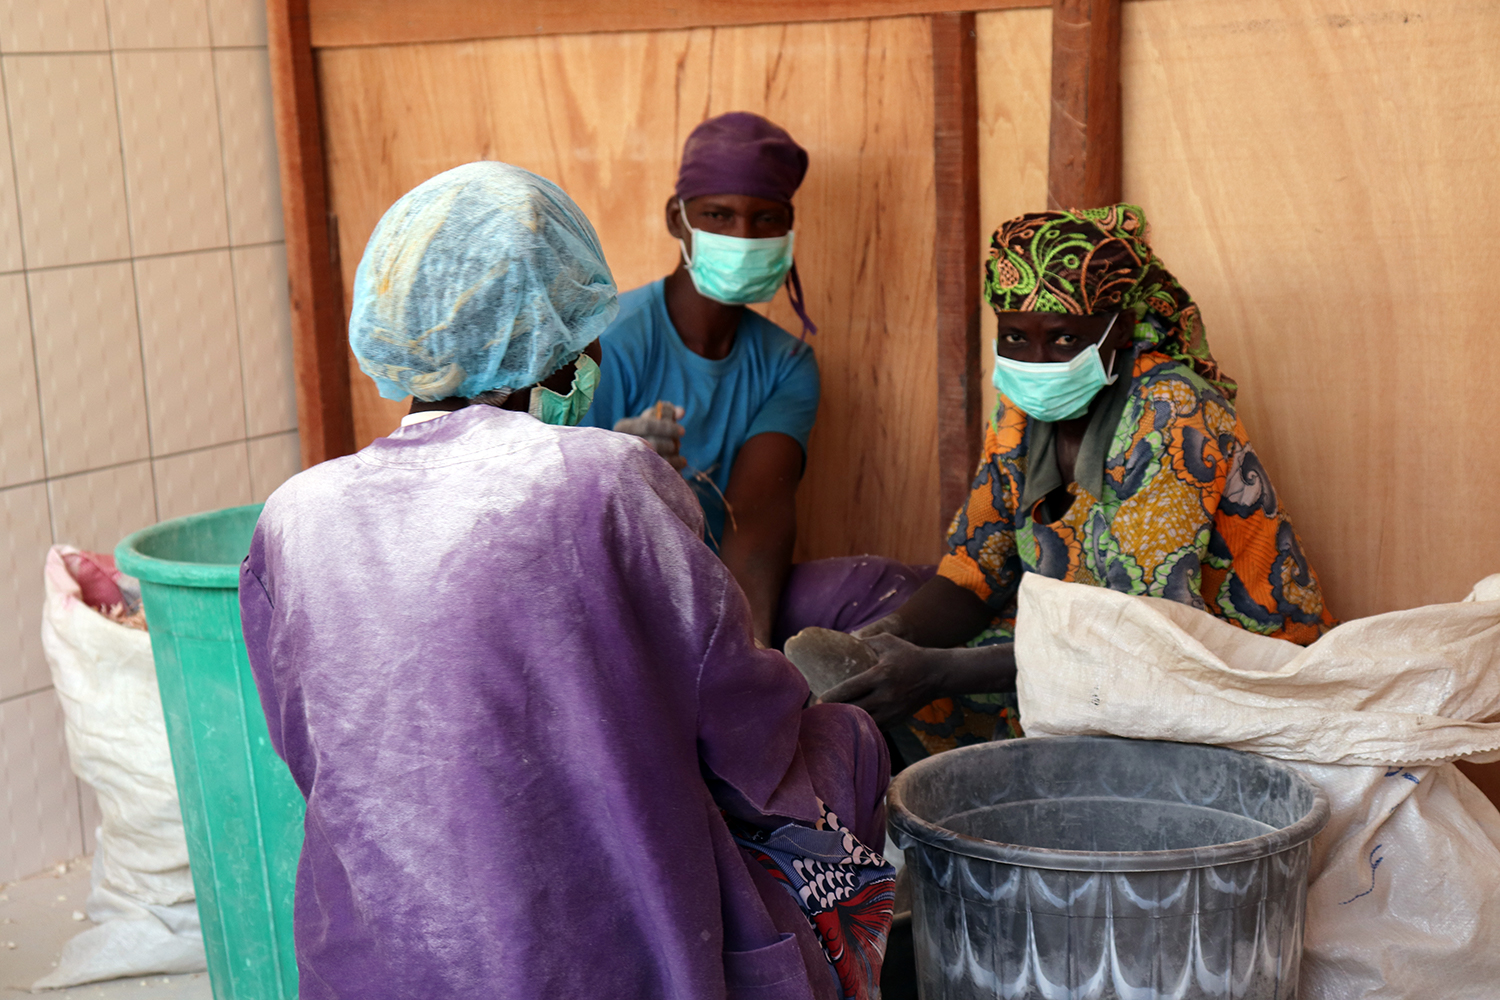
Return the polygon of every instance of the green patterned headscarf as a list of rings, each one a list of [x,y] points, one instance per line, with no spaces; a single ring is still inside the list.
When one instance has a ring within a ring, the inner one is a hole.
[[[1135,315],[1135,339],[1191,367],[1233,403],[1238,386],[1220,370],[1208,347],[1198,306],[1153,253],[1147,240],[1148,228],[1144,213],[1137,205],[1119,204],[1103,208],[1029,213],[1003,223],[994,234],[986,267],[985,294],[992,307],[999,311],[1047,312],[1086,315],[1128,310]]]

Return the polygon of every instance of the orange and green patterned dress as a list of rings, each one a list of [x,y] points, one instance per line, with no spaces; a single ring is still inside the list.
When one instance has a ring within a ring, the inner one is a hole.
[[[994,622],[971,646],[1012,641],[1018,586],[1023,572],[1187,603],[1257,634],[1308,644],[1336,623],[1325,604],[1319,582],[1231,403],[1194,369],[1145,344],[1139,344],[1127,397],[1105,455],[1100,497],[1074,482],[1065,487],[1073,500],[1057,520],[1048,521],[1043,500],[1022,511],[1032,427],[1027,415],[1001,396],[968,501],[954,519],[939,573],[980,596],[995,613]],[[895,737],[905,754],[914,756],[913,736],[925,753],[1021,734],[1013,692],[943,698],[920,710]]]

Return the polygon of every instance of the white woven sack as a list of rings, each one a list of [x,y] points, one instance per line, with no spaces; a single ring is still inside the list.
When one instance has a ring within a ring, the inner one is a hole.
[[[113,622],[86,605],[61,556],[78,550],[54,545],[46,560],[43,645],[65,716],[65,733],[74,772],[97,792],[101,814],[86,913],[96,924],[65,944],[57,969],[33,985],[39,990],[120,977],[203,971],[206,965],[183,828],[148,634]]]
[[[1247,632],[1185,605],[1026,575],[1020,589],[1016,639],[1020,720],[1027,735],[1104,734],[1228,746],[1286,760],[1329,793],[1333,818],[1313,846],[1301,990],[1304,1000],[1464,1000],[1500,997],[1500,813],[1450,762],[1500,760],[1500,575],[1489,577],[1462,603],[1431,606],[1344,623],[1307,648]]]

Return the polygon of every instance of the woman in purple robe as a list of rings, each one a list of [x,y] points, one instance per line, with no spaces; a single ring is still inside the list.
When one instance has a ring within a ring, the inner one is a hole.
[[[514,166],[476,162],[435,177],[396,202],[377,226],[356,275],[350,344],[385,397],[413,396],[412,413],[391,436],[295,476],[267,501],[241,574],[243,629],[273,742],[308,800],[305,841],[296,884],[295,934],[302,998],[828,998],[866,994],[876,982],[890,910],[890,870],[881,860],[888,761],[884,741],[864,711],[836,704],[804,709],[809,687],[780,654],[756,647],[745,596],[702,539],[702,510],[679,475],[640,439],[576,425],[597,380],[597,335],[614,315],[615,288],[591,225],[558,187]]]

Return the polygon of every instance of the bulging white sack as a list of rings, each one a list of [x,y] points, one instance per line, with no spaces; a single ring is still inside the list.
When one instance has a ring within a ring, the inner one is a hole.
[[[1344,623],[1307,648],[1249,633],[1185,605],[1026,575],[1020,589],[1016,637],[1020,715],[1027,735],[1102,734],[1229,746],[1288,761],[1329,793],[1333,819],[1314,843],[1300,995],[1308,1000],[1488,1000],[1500,996],[1500,813],[1450,762],[1500,760],[1500,575],[1489,577],[1462,603],[1431,606]]]
[[[38,990],[120,977],[203,971],[206,965],[183,828],[148,634],[111,621],[82,602],[80,588],[61,558],[78,550],[54,545],[46,558],[43,645],[65,718],[65,735],[74,772],[97,792],[101,812],[87,913],[96,925],[66,943],[56,970],[33,985]]]

